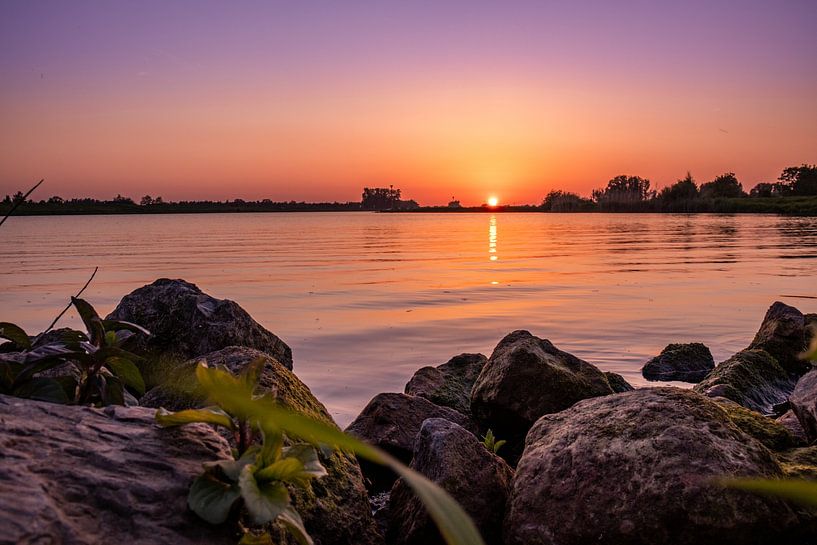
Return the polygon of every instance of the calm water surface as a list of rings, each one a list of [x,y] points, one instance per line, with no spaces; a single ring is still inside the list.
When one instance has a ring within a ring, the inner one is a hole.
[[[749,343],[769,303],[779,299],[806,312],[817,312],[817,284],[814,272],[817,255],[817,218],[786,218],[774,216],[631,215],[290,213],[135,216],[12,217],[0,231],[0,319],[18,322],[33,333],[45,327],[98,264],[101,269],[85,296],[102,312],[109,312],[124,294],[159,277],[185,278],[215,297],[234,299],[293,348],[295,371],[325,403],[341,425],[347,424],[376,392],[401,390],[413,371],[423,365],[440,364],[459,352],[490,352],[504,333],[524,328],[603,368],[623,374],[631,382],[641,386],[640,365],[670,342],[700,341],[709,345],[718,362]],[[68,314],[61,325],[80,327],[78,317]]]

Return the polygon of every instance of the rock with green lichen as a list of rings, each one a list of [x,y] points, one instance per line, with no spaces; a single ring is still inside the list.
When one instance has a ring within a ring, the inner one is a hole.
[[[463,353],[436,367],[427,366],[419,369],[405,386],[405,394],[423,397],[438,405],[452,408],[464,414],[470,414],[470,397],[473,386],[481,370],[487,362],[487,358],[481,354],[473,354]]]
[[[798,448],[795,448],[778,453],[775,456],[787,477],[813,480],[817,481],[817,445]]]
[[[341,544],[377,544],[383,541],[372,515],[359,464],[353,456],[338,452],[327,453],[319,452],[321,460],[329,475],[311,481],[311,487],[307,490],[295,488],[291,490],[294,504],[302,516],[307,530],[318,545]],[[243,347],[229,347],[188,361],[178,370],[175,384],[157,387],[144,395],[142,405],[177,410],[205,406],[206,400],[193,375],[197,361],[205,361],[211,366],[222,366],[237,375],[248,363],[259,357],[267,361],[259,382],[258,393],[270,392],[285,406],[300,413],[333,425],[335,424],[325,407],[315,398],[307,386],[277,360],[260,351]]]
[[[762,350],[743,350],[721,363],[702,381],[693,387],[696,392],[712,397],[725,397],[743,406],[764,414],[771,414],[773,406],[785,402],[793,390],[796,382],[792,375],[782,368],[774,357]]]
[[[781,302],[775,302],[769,308],[757,333],[748,349],[764,350],[774,357],[782,367],[791,374],[799,376],[810,370],[810,364],[802,360],[799,356],[806,346],[806,340],[805,317],[799,310]]]
[[[712,399],[717,402],[726,413],[732,422],[738,426],[742,431],[758,440],[772,451],[780,451],[795,447],[798,443],[797,439],[791,434],[787,428],[774,419],[742,406],[726,398],[718,397]]]
[[[714,367],[714,359],[708,347],[701,343],[684,343],[680,344],[670,344],[665,347],[660,354],[647,362],[642,368],[641,372],[645,379],[652,381],[679,381],[696,383],[702,380]]]

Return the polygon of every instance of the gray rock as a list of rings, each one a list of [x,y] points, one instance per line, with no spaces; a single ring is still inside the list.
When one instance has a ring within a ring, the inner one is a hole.
[[[604,372],[610,386],[614,393],[620,393],[636,389],[629,383],[626,380],[622,375],[612,372]]]
[[[695,383],[700,382],[715,366],[713,357],[708,347],[701,343],[687,343],[683,344],[670,344],[665,347],[660,354],[647,362],[642,368],[641,372],[645,379],[652,381],[679,381]]]
[[[434,418],[425,420],[417,437],[411,467],[439,485],[450,494],[471,517],[487,545],[501,545],[502,522],[514,472],[503,460],[487,450],[474,435],[458,425],[444,419]],[[424,506],[401,478],[393,486],[390,501],[390,523],[386,542],[396,545],[444,545],[444,541]]]
[[[234,301],[216,299],[204,293],[195,285],[182,280],[159,279],[151,284],[138,289],[124,297],[108,318],[133,322],[149,330],[152,334],[148,339],[138,338],[140,348],[153,354],[171,354],[185,359],[202,355],[230,346],[244,346],[260,350],[272,356],[287,368],[292,369],[292,351],[282,340],[259,324]]]
[[[804,431],[809,442],[817,441],[817,368],[807,373],[799,379],[789,400],[791,409],[796,416]]]
[[[570,354],[557,349],[550,341],[538,338],[527,331],[520,330],[511,333],[500,341],[479,376],[472,391],[471,404],[472,414],[482,427],[492,429],[496,435],[506,439],[508,443],[502,452],[503,456],[512,461],[520,454],[525,435],[532,424],[542,415],[562,411],[580,400],[614,393],[604,373],[594,366]]]
[[[351,455],[335,452],[328,455],[320,451],[319,456],[329,475],[311,482],[311,491],[293,490],[294,502],[303,518],[306,527],[317,544],[373,544],[381,542],[382,538],[373,519],[362,475],[356,459]],[[244,347],[229,347],[189,361],[180,369],[177,381],[173,386],[161,386],[153,389],[142,398],[143,405],[178,410],[206,406],[206,400],[196,383],[193,372],[198,361],[203,359],[211,366],[222,366],[237,375],[248,363],[258,358],[266,359],[266,364],[260,378],[257,393],[272,393],[284,407],[335,426],[334,422],[326,409],[313,395],[307,386],[274,358],[257,350]]]
[[[590,543],[639,544],[754,544],[804,541],[809,530],[790,505],[775,498],[719,487],[712,479],[733,476],[780,477],[783,472],[770,453],[757,441],[739,430],[715,403],[691,391],[674,388],[646,388],[607,397],[585,400],[562,412],[541,417],[530,431],[514,480],[505,527],[505,545],[574,545]]]
[[[470,397],[473,386],[481,370],[487,362],[487,358],[481,354],[469,354],[465,353],[451,358],[448,362],[435,367],[427,366],[418,370],[406,385],[405,394],[423,397],[438,405],[454,409],[464,414],[470,414]]]
[[[199,424],[164,430],[154,425],[154,410],[111,406],[104,409],[60,405],[0,396],[0,539],[0,543],[106,544],[112,543],[153,544],[235,544],[228,525],[214,527],[203,522],[187,508],[187,493],[192,480],[202,471],[202,463],[230,455],[227,443],[207,425]]]
[[[744,350],[721,363],[702,381],[693,387],[696,392],[712,397],[725,397],[743,406],[764,414],[771,414],[773,406],[785,402],[793,390],[796,382],[794,378],[778,364],[777,360],[763,350]]]
[[[381,393],[373,398],[350,425],[346,428],[346,432],[381,448],[407,464],[411,461],[415,440],[424,421],[429,418],[442,418],[458,424],[474,432],[476,427],[468,417],[452,409],[436,405],[424,398],[396,393]],[[361,468],[368,481],[370,491],[377,492],[390,489],[396,478],[391,471],[361,460]]]
[[[799,355],[806,347],[805,317],[798,309],[776,301],[769,308],[758,331],[749,348],[763,350],[772,355],[787,372],[799,376],[808,371],[810,367],[809,363],[800,359]]]
[[[742,406],[728,399],[720,397],[716,397],[712,400],[719,404],[733,423],[745,433],[755,438],[772,451],[782,451],[797,446],[797,440],[785,426],[777,420]]]
[[[788,411],[776,419],[778,423],[787,429],[794,439],[795,443],[795,446],[804,446],[808,443],[808,439],[804,430],[797,417],[790,408]]]

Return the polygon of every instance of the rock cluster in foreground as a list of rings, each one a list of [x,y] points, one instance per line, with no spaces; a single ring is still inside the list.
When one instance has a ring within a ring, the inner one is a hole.
[[[713,368],[705,345],[669,345],[650,368],[662,379],[698,382],[692,390],[673,388],[633,388],[619,375],[604,371],[523,330],[503,337],[490,356],[462,353],[442,365],[418,369],[402,393],[379,393],[346,430],[385,449],[448,491],[472,517],[488,545],[554,544],[812,543],[817,533],[817,514],[790,502],[722,487],[720,478],[737,476],[817,478],[817,372],[799,358],[817,318],[780,303],[773,304],[749,346]],[[205,461],[228,456],[230,445],[218,432],[204,424],[162,431],[153,424],[153,406],[175,410],[201,406],[206,402],[191,373],[201,359],[237,374],[256,357],[265,359],[259,390],[275,395],[284,405],[334,425],[327,410],[292,372],[291,350],[276,336],[262,327],[234,302],[216,300],[185,281],[162,279],[125,297],[111,316],[142,324],[157,334],[141,340],[144,352],[168,356],[166,379],[140,398],[141,407],[71,407],[0,396],[0,543],[235,543],[228,526],[210,527],[186,509],[187,489]],[[294,501],[317,545],[442,544],[442,539],[421,504],[402,480],[374,465],[361,465],[348,454],[321,452],[321,461],[330,474],[313,482],[310,492],[295,492]],[[507,443],[494,452],[482,440],[488,430]],[[368,496],[377,494],[376,524]]]

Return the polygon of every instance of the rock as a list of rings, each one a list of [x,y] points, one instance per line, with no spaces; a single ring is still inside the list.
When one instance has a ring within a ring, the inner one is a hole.
[[[505,458],[514,461],[521,451],[525,435],[533,423],[542,415],[561,411],[586,398],[606,395],[614,393],[604,373],[594,366],[568,353],[559,350],[551,343],[522,330],[511,333],[500,341],[479,376],[472,391],[471,404],[472,414],[482,427],[492,429],[496,435],[509,441],[502,453]]]
[[[797,542],[808,532],[792,507],[776,498],[718,487],[712,479],[734,476],[780,477],[783,471],[766,448],[736,427],[716,403],[689,390],[674,388],[645,388],[612,396],[585,400],[560,413],[543,415],[530,430],[514,481],[505,524],[505,545],[574,545],[592,543],[686,545],[704,543],[732,544]]]
[[[643,366],[641,371],[644,378],[651,381],[679,381],[695,383],[700,382],[715,367],[713,357],[708,347],[701,343],[687,343],[683,344],[668,344],[659,355],[651,359]]]
[[[694,386],[694,391],[712,397],[725,397],[743,406],[764,414],[771,414],[773,406],[786,401],[794,388],[795,381],[789,373],[778,364],[777,360],[763,350],[744,350],[721,363],[702,381]]]
[[[405,394],[423,397],[438,405],[448,407],[465,414],[470,414],[470,398],[472,389],[478,375],[487,362],[487,358],[481,354],[469,354],[465,353],[451,358],[448,362],[435,367],[426,366],[418,370],[406,385]]]
[[[790,373],[799,376],[805,373],[810,368],[809,364],[798,357],[804,350],[806,346],[805,318],[799,310],[780,302],[775,302],[769,308],[757,333],[748,349],[755,349],[764,350],[774,357],[783,368]]]
[[[417,437],[411,467],[427,477],[448,492],[471,517],[487,545],[501,545],[502,522],[514,472],[503,460],[492,453],[471,433],[458,425],[443,419],[433,418],[425,421]],[[444,545],[444,541],[424,506],[401,478],[393,486],[390,501],[390,523],[386,542],[396,545]]]
[[[817,368],[803,375],[797,383],[789,400],[791,408],[805,432],[807,438],[809,442],[814,442],[817,438]]]
[[[465,428],[475,432],[475,427],[468,417],[452,409],[436,405],[424,398],[396,393],[381,393],[374,397],[348,427],[345,431],[386,451],[407,464],[411,461],[415,440],[424,421],[429,418],[442,418],[458,424]],[[367,478],[370,491],[377,492],[390,489],[396,477],[390,470],[366,462],[361,459],[361,468]]]
[[[718,403],[733,423],[745,433],[755,438],[770,450],[780,451],[796,447],[799,441],[779,421],[742,406],[726,398],[717,397],[712,400]]]
[[[791,449],[780,453],[776,453],[775,455],[786,476],[791,478],[812,480],[817,482],[817,445]]]
[[[283,341],[260,325],[234,301],[216,299],[204,293],[195,285],[182,280],[159,279],[126,295],[107,318],[128,321],[141,325],[151,332],[151,338],[138,338],[140,348],[153,354],[171,354],[184,359],[199,356],[230,346],[243,346],[257,349],[272,356],[287,368],[292,369],[292,351]]]
[[[788,411],[775,420],[780,424],[786,428],[795,440],[796,446],[803,446],[808,443],[808,439],[804,430],[797,417],[792,410],[788,410]]]
[[[351,455],[335,452],[328,456],[321,452],[320,457],[328,472],[327,476],[312,481],[311,491],[293,491],[294,502],[303,518],[307,529],[317,544],[372,544],[381,542],[382,538],[373,519],[362,475],[356,459]],[[243,347],[229,347],[187,362],[180,371],[178,382],[174,385],[154,388],[142,398],[143,404],[154,407],[162,406],[170,410],[177,410],[205,406],[206,400],[196,384],[193,372],[198,361],[203,359],[211,366],[223,366],[236,375],[250,362],[258,358],[264,358],[267,362],[260,378],[258,392],[269,392],[275,395],[279,402],[290,409],[330,424],[336,425],[325,408],[312,394],[308,387],[289,370],[270,356],[254,349]]]
[[[636,389],[630,384],[626,380],[622,375],[612,372],[604,372],[604,376],[605,375],[612,390],[616,393],[620,393]]]
[[[202,463],[231,455],[227,443],[207,425],[199,424],[164,430],[154,425],[154,410],[135,407],[128,408],[111,406],[104,409],[60,405],[0,396],[0,523],[2,543],[54,544],[105,543],[159,544],[233,544],[236,540],[227,525],[216,527],[203,522],[187,508],[187,493],[192,480],[202,471]]]

